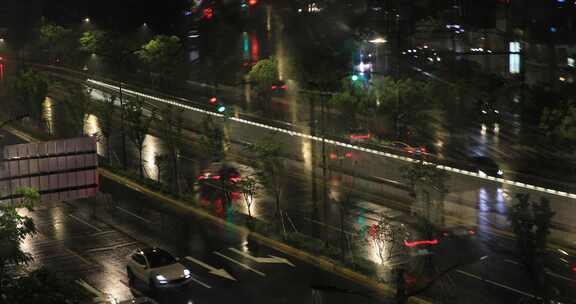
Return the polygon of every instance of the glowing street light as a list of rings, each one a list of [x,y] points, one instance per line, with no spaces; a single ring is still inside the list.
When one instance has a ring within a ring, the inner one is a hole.
[[[375,38],[371,40],[369,40],[370,43],[377,44],[382,44],[387,43],[387,40],[386,39],[381,37],[376,37],[378,38]]]

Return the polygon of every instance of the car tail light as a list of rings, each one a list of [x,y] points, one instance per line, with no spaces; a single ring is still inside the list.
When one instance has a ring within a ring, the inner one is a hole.
[[[576,265],[572,266],[572,269],[570,269],[574,272],[576,272]]]
[[[282,85],[281,88],[283,90],[287,90],[288,89],[287,85]]]
[[[419,149],[421,150],[420,151],[423,153],[427,153],[427,149],[424,147],[423,147]]]
[[[476,231],[472,229],[469,229],[468,232],[469,235],[475,235],[476,233]]]
[[[346,154],[345,152],[345,157],[348,158],[352,158],[353,155],[352,152],[347,152]]]
[[[202,180],[207,179],[207,176],[205,175],[201,175],[197,177],[197,180]]]
[[[445,237],[449,236],[449,233],[447,232],[442,232],[442,235]]]
[[[219,180],[220,179],[220,175],[215,175],[210,177],[214,180]]]
[[[276,85],[272,85],[271,88],[272,90],[276,90],[278,87]]]
[[[434,245],[438,244],[438,240],[436,239],[432,239],[434,240],[424,240],[411,242],[405,241],[404,244],[409,247],[414,247],[420,245]]]
[[[331,160],[336,160],[337,158],[337,154],[333,152],[329,154],[329,156]]]

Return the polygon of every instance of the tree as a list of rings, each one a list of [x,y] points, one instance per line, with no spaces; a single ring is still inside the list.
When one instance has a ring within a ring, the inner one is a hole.
[[[123,110],[125,119],[129,126],[127,134],[128,137],[137,148],[139,157],[139,172],[140,178],[144,177],[143,155],[144,141],[152,123],[155,119],[155,110],[148,113],[144,111],[144,102],[142,98],[136,97],[127,101]]]
[[[268,189],[270,189],[275,198],[276,206],[276,215],[280,216],[281,206],[280,201],[286,170],[281,152],[283,147],[271,136],[270,136],[249,147],[249,150],[256,156],[255,158],[254,165],[258,170],[257,174],[262,185],[263,185]]]
[[[23,108],[25,112],[37,122],[42,122],[43,109],[42,104],[48,92],[48,82],[44,76],[31,70],[25,70],[20,72],[11,79],[8,85],[9,90],[9,94],[14,100],[18,106]]]
[[[40,43],[47,51],[49,55],[49,62],[59,62],[63,60],[67,57],[70,58],[70,53],[74,48],[72,36],[72,31],[61,26],[53,24],[48,23],[44,24],[40,27]]]
[[[543,263],[544,254],[547,248],[548,235],[550,234],[551,221],[555,214],[551,209],[549,199],[543,196],[539,202],[530,201],[530,194],[521,194],[516,195],[518,203],[512,206],[508,215],[508,219],[516,236],[516,244],[518,253],[520,260],[533,284],[534,292],[542,298],[544,303],[549,303],[550,298],[549,291],[549,287],[545,278],[545,271]]]
[[[92,31],[87,31],[83,33],[79,39],[79,50],[89,53],[95,53],[100,54],[106,52],[108,41],[109,43],[109,38],[105,32],[97,30]]]
[[[377,223],[366,227],[361,231],[361,235],[370,242],[377,248],[377,252],[382,264],[389,260],[393,255],[395,249],[402,244],[402,241],[406,239],[407,231],[403,224],[399,225],[391,223],[384,215],[380,215]]]
[[[376,102],[378,112],[392,119],[397,139],[409,134],[401,130],[410,131],[421,138],[426,138],[433,129],[433,124],[439,115],[434,111],[438,109],[439,101],[434,93],[434,86],[432,83],[415,80],[409,78],[405,79],[395,79],[391,77],[383,77],[385,78],[375,80],[372,89]]]
[[[252,219],[251,211],[251,207],[254,201],[254,196],[258,188],[257,179],[251,176],[247,176],[240,181],[237,185],[243,197],[248,213],[249,218]]]
[[[226,148],[227,148],[225,140],[224,132],[222,127],[218,126],[210,115],[206,115],[202,122],[202,134],[199,136],[197,141],[204,155],[208,155],[211,160],[219,160],[225,157]]]
[[[147,43],[142,46],[140,51],[135,52],[147,68],[154,83],[163,88],[171,88],[171,86],[181,78],[185,61],[184,53],[182,44],[179,38],[175,36],[170,36],[160,35],[155,37]]]
[[[107,95],[103,101],[95,106],[95,110],[98,114],[100,125],[100,131],[106,143],[106,149],[107,153],[106,157],[109,163],[112,161],[112,149],[110,139],[114,130],[114,118],[117,110],[115,102],[116,102],[116,95]]]
[[[29,263],[33,258],[30,254],[22,250],[21,243],[28,237],[36,234],[36,228],[32,218],[26,215],[21,215],[17,212],[19,208],[24,208],[29,211],[33,211],[33,206],[39,199],[39,195],[36,190],[28,188],[24,188],[16,191],[16,195],[21,197],[14,199],[7,203],[0,204],[0,294],[4,294],[4,287],[2,285],[6,276],[6,267],[9,265],[20,265]]]
[[[84,86],[74,84],[65,86],[65,95],[62,100],[64,107],[67,122],[70,124],[70,128],[75,134],[84,135],[85,131],[85,125],[87,117],[93,109],[95,104],[89,96],[90,92],[86,92]]]
[[[446,171],[440,169],[434,164],[427,164],[422,160],[414,162],[408,166],[401,169],[403,177],[407,181],[410,188],[410,193],[415,201],[412,207],[412,212],[417,214],[421,219],[424,225],[424,229],[427,237],[432,238],[433,228],[434,226],[443,224],[443,219],[444,199],[448,191],[447,184],[449,177]]]
[[[248,79],[255,84],[254,89],[258,97],[264,104],[266,106],[268,105],[271,99],[272,95],[271,86],[278,82],[279,73],[277,68],[278,64],[275,58],[271,57],[272,58],[263,59],[259,61],[253,66],[248,74]]]
[[[358,115],[364,116],[370,108],[376,106],[374,97],[359,85],[352,82],[348,77],[342,80],[343,90],[332,96],[328,101],[329,105],[333,106],[339,109],[341,115],[347,119],[343,120],[349,122],[353,125],[347,126],[353,128],[358,127],[358,121],[357,119]]]
[[[93,299],[93,295],[83,288],[77,288],[79,287],[75,282],[74,278],[62,272],[53,271],[47,268],[40,268],[31,272],[26,275],[10,281],[6,289],[5,298],[6,303],[25,303],[48,304],[75,303],[73,304],[88,303]]]
[[[159,132],[166,151],[167,151],[171,169],[170,183],[173,187],[173,189],[178,195],[180,194],[179,171],[179,156],[183,146],[184,146],[184,140],[182,132],[182,126],[183,124],[181,111],[174,111],[173,106],[168,106],[162,111],[160,116],[161,120],[159,126]]]

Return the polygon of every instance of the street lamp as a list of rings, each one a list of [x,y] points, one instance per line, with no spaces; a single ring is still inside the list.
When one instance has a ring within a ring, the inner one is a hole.
[[[369,42],[373,44],[382,44],[387,43],[387,40],[386,39],[381,37],[378,37],[368,41]]]
[[[88,17],[87,16],[84,20],[85,23],[90,23],[90,18]]]

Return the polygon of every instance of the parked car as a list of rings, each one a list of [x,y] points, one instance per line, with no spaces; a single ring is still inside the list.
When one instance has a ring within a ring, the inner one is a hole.
[[[137,279],[147,283],[149,288],[154,291],[158,288],[165,288],[182,286],[190,282],[192,278],[191,272],[174,257],[168,252],[162,249],[153,247],[138,249],[132,252],[127,258],[127,274],[130,285],[134,284],[135,280]]]

